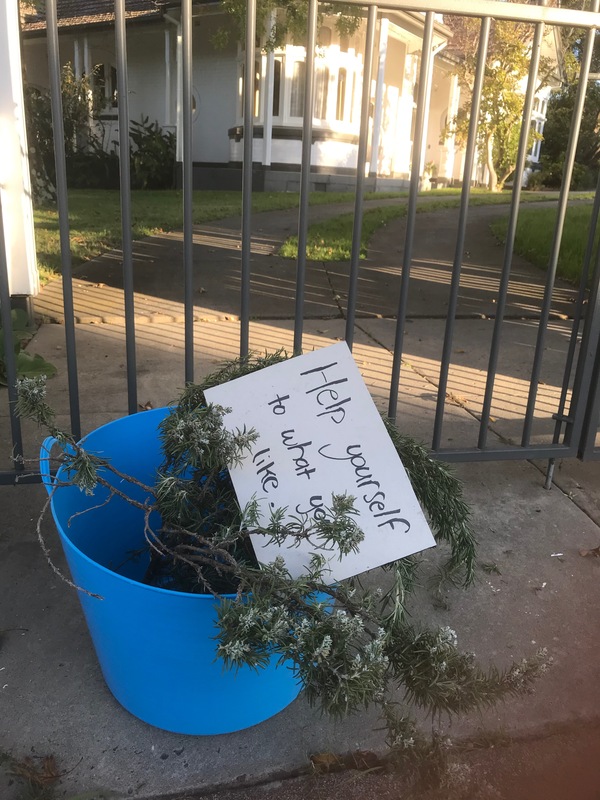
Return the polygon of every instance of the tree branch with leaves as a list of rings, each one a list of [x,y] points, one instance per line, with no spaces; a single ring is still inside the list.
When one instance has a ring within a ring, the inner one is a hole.
[[[532,51],[534,27],[530,24],[501,20],[492,20],[477,133],[480,161],[488,170],[488,186],[491,191],[500,191],[515,169],[525,96],[523,87],[528,75]],[[455,73],[462,91],[464,102],[456,117],[449,122],[448,133],[454,133],[458,146],[465,147],[470,119],[470,102],[474,88],[479,41],[480,24],[478,20],[465,17],[447,16],[444,22],[453,32],[450,48],[456,57]],[[552,70],[550,59],[542,58],[537,90],[548,80]],[[537,135],[533,130],[530,134],[530,145]]]
[[[200,384],[188,386],[159,427],[163,458],[155,486],[146,486],[115,469],[106,457],[87,452],[84,446],[58,427],[41,379],[21,380],[18,389],[18,413],[47,429],[61,445],[59,485],[68,484],[93,495],[97,484],[109,490],[108,503],[114,494],[126,498],[129,485],[141,490],[130,501],[140,508],[151,562],[143,581],[162,588],[213,594],[218,600],[217,654],[229,668],[247,665],[258,669],[274,658],[293,669],[310,703],[337,718],[374,706],[387,726],[391,757],[404,758],[409,730],[417,731],[408,715],[410,708],[422,709],[435,719],[490,706],[504,698],[529,692],[536,678],[545,671],[550,661],[544,650],[502,669],[478,664],[473,655],[458,649],[456,634],[448,627],[418,626],[411,618],[410,602],[420,562],[415,555],[390,564],[377,573],[378,588],[361,576],[331,584],[324,554],[335,548],[342,555],[357,549],[363,537],[350,495],[334,496],[327,511],[316,520],[301,514],[290,520],[283,509],[274,509],[266,524],[259,522],[257,503],[239,508],[227,469],[243,458],[257,437],[253,430],[227,431],[223,423],[224,409],[206,404],[204,390],[286,359],[286,353],[279,353],[230,361]],[[449,573],[467,586],[474,578],[475,540],[460,483],[446,466],[432,459],[425,449],[387,422],[388,432],[431,523],[437,543],[450,549]],[[259,564],[251,542],[251,535],[292,548],[308,538],[315,545],[310,564],[301,576],[292,576],[279,555],[272,563]]]

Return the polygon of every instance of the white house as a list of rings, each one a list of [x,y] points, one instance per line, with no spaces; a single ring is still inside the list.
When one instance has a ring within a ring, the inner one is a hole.
[[[194,182],[199,187],[239,188],[243,141],[242,94],[244,53],[233,35],[223,47],[213,44],[216,32],[232,23],[217,1],[193,4],[193,142]],[[370,97],[369,170],[373,183],[403,185],[410,174],[424,17],[418,12],[396,11],[379,15],[376,51]],[[333,19],[325,18],[319,31],[313,121],[312,182],[316,189],[345,189],[353,184],[357,162],[366,20],[352,37],[339,36]],[[306,52],[291,40],[271,53],[257,48],[255,75],[253,158],[258,189],[298,189]],[[146,117],[167,129],[178,130],[181,45],[180,4],[148,0],[127,0],[128,71],[131,119]],[[113,5],[112,0],[58,0],[60,54],[62,63],[71,62],[77,75],[93,73],[105,93],[106,104],[96,123],[109,146],[118,127]],[[437,17],[433,37],[431,85],[426,88],[429,99],[424,138],[423,164],[434,164],[439,181],[447,183],[462,177],[462,155],[451,137],[440,143],[442,131],[460,106],[460,93],[451,58],[444,53],[452,34]],[[39,86],[48,86],[44,20],[32,7],[22,12],[23,51],[28,81]],[[535,125],[543,127],[544,114],[539,110]]]

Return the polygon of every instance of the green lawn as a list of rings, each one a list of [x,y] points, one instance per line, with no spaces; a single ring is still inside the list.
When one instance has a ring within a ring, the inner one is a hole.
[[[69,214],[72,259],[74,266],[121,244],[120,196],[118,191],[70,190],[69,195]],[[182,192],[175,191],[132,191],[133,234],[135,238],[182,228]],[[353,214],[346,214],[310,227],[308,251],[309,258],[321,260],[346,260],[350,259]],[[59,273],[61,266],[58,217],[55,207],[35,210],[35,223],[38,264],[43,281]],[[241,214],[241,192],[199,191],[194,193],[193,220],[198,224]],[[390,220],[406,213],[405,199],[408,192],[395,193],[366,193],[365,200],[401,199],[397,205],[371,209],[365,211],[362,239],[362,252],[364,257],[370,239],[376,229]],[[298,206],[298,193],[253,193],[253,212],[290,209]],[[429,192],[421,198],[419,210],[433,210],[454,207],[460,203],[460,189],[442,189]],[[313,192],[310,196],[311,205],[354,202],[354,193]],[[472,190],[471,205],[505,203],[509,201],[509,194],[493,194],[480,190]],[[541,193],[523,193],[523,202],[534,202],[549,197]],[[284,245],[283,254],[295,258],[297,246],[293,239]]]
[[[351,256],[353,221],[353,214],[345,214],[310,226],[307,238],[307,259],[323,261],[348,261]],[[407,210],[406,204],[399,204],[371,209],[364,211],[361,241],[361,258],[365,258],[370,240],[377,229],[394,219],[404,216]],[[460,205],[460,189],[434,191],[420,196],[417,211],[421,212],[455,208]],[[470,206],[505,204],[510,203],[510,193],[490,193],[484,190],[472,190],[470,197]],[[522,203],[533,203],[556,198],[557,193],[523,192]],[[280,255],[294,259],[297,255],[297,237],[290,237],[281,248]]]
[[[515,251],[543,270],[547,268],[551,251],[556,213],[556,209],[537,209],[530,208],[520,211],[515,242]],[[592,208],[591,204],[571,206],[567,211],[558,262],[557,273],[562,278],[575,284],[579,283],[588,237],[588,231]],[[492,229],[499,238],[504,240],[507,228],[507,220],[503,219],[492,225]],[[596,234],[596,244],[599,238]]]
[[[121,239],[120,196],[118,191],[102,190],[70,190],[69,195],[69,213],[72,259],[75,265],[94,257],[108,249],[120,247]],[[133,191],[132,196],[133,235],[137,238],[160,232],[182,229],[182,191]],[[60,253],[58,215],[55,208],[36,209],[34,216],[38,262],[42,279],[47,279],[60,272]],[[209,191],[194,191],[193,216],[195,224],[212,221],[241,213],[241,192]],[[253,212],[294,208],[298,206],[299,198],[298,193],[260,193],[253,194]],[[317,192],[311,194],[310,201],[313,205],[353,201],[353,193],[327,193]],[[378,195],[378,197],[402,196],[398,194]]]

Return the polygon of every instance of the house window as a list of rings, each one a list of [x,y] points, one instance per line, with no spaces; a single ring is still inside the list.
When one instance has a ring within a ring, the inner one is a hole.
[[[290,117],[302,117],[304,113],[306,62],[296,61],[293,68],[290,98]],[[329,68],[319,64],[315,69],[314,103],[313,110],[313,116],[317,119],[326,119],[327,113],[329,78]]]
[[[329,85],[329,67],[318,65],[315,76],[314,116],[317,119],[321,120],[326,119],[327,115],[328,85]]]
[[[338,75],[337,95],[336,102],[336,120],[340,121],[345,119],[345,102],[347,83],[347,70],[344,68],[340,68]]]
[[[290,116],[295,117],[303,117],[305,85],[305,62],[296,61],[293,66],[292,83],[291,87],[290,108]]]
[[[542,141],[541,138],[538,138],[533,141],[532,147],[530,153],[530,160],[535,162],[539,161]],[[541,135],[543,128],[543,122],[539,121],[538,122],[532,121],[531,124],[531,130],[536,134]]]
[[[103,106],[100,110],[101,113],[110,109],[117,107],[117,75],[116,68],[109,64],[102,63],[94,65],[92,80],[95,95]]]
[[[276,58],[274,61],[273,86],[272,116],[276,117],[280,116],[281,103],[282,75],[282,60]]]
[[[319,46],[324,47],[331,46],[332,34],[331,28],[325,26],[320,29],[318,36],[318,42]]]

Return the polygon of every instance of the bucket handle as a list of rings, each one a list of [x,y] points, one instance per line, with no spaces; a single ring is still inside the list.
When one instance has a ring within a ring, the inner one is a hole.
[[[51,472],[50,463],[50,459],[52,447],[59,442],[54,436],[48,436],[43,442],[40,448],[40,455],[39,459],[42,482],[49,495],[51,495],[55,485],[54,477]]]

